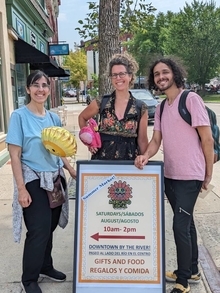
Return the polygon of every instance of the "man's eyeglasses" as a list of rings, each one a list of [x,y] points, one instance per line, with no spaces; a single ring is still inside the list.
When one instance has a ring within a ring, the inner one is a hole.
[[[29,86],[31,86],[35,88],[36,89],[40,89],[42,87],[44,89],[49,89],[50,87],[51,86],[45,83],[42,84],[34,83]]]
[[[131,74],[127,72],[121,72],[119,73],[114,73],[111,75],[109,76],[114,79],[116,79],[119,75],[119,78],[122,78],[126,76],[126,74]]]

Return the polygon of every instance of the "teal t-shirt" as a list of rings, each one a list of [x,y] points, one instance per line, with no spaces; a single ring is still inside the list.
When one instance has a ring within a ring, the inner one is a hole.
[[[61,122],[57,114],[46,111],[46,115],[42,117],[37,116],[30,111],[26,106],[16,110],[12,113],[10,118],[9,127],[6,139],[6,143],[16,145],[22,147],[21,161],[28,166],[33,170],[38,172],[47,171],[56,171],[58,168],[63,166],[62,160],[58,157],[48,152],[45,148],[41,140],[41,131],[45,128],[53,126],[61,126]]]

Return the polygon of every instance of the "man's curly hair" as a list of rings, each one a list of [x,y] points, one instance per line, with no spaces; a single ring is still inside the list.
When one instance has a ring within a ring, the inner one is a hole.
[[[132,77],[130,82],[129,85],[131,87],[133,86],[136,78],[136,75],[135,75],[139,68],[139,67],[135,59],[131,55],[126,52],[122,53],[121,53],[113,55],[109,63],[109,67],[108,72],[110,77],[112,73],[112,67],[115,65],[124,65],[126,69],[126,70]]]
[[[185,75],[186,77],[186,73],[185,70],[178,65],[175,61],[169,58],[162,58],[157,60],[151,65],[151,66],[149,70],[148,81],[148,86],[150,90],[154,89],[156,90],[158,89],[154,81],[154,71],[153,73],[155,66],[159,63],[163,63],[167,65],[172,71],[175,84],[176,84],[177,88],[183,88],[185,83],[184,78]]]

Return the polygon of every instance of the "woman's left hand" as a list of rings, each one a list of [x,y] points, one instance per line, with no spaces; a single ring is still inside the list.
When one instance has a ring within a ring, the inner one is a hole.
[[[76,179],[76,171],[72,166],[69,170],[69,173],[72,178]]]
[[[63,157],[61,158],[64,164],[64,168],[67,170],[68,170],[69,173],[72,178],[76,179],[76,171],[70,164],[66,157]]]
[[[88,147],[88,148],[92,155],[96,153],[98,150],[98,148],[90,147]]]

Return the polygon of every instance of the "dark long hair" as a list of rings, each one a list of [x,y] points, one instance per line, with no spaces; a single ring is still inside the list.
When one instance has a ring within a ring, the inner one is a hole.
[[[151,66],[149,70],[148,81],[148,86],[150,90],[153,89],[157,90],[157,86],[155,85],[154,78],[154,73],[153,71],[155,67],[158,63],[163,63],[165,64],[172,70],[173,74],[174,81],[178,89],[179,88],[183,88],[184,86],[185,81],[184,80],[184,76],[186,76],[186,73],[184,69],[173,60],[169,58],[162,58],[157,60],[151,65]]]
[[[27,81],[26,84],[27,88],[28,88],[39,79],[43,77],[45,77],[47,81],[47,84],[50,85],[50,82],[49,77],[42,71],[38,70],[33,72],[27,77]]]
[[[42,71],[38,70],[33,72],[27,77],[26,86],[29,89],[30,86],[38,80],[43,77],[45,77],[46,80],[48,85],[50,85],[50,81],[49,77]],[[29,94],[27,94],[26,103],[26,104],[30,102],[31,99]]]

